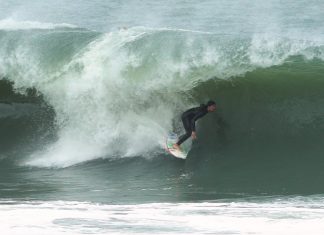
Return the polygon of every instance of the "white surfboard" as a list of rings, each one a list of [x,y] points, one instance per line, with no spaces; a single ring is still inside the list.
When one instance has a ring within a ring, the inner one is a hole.
[[[176,133],[170,132],[166,139],[166,147],[167,151],[175,157],[178,158],[182,159],[186,159],[186,158],[191,147],[191,141],[188,140],[180,146],[181,150],[180,150],[173,148],[173,146],[178,140],[178,136]]]

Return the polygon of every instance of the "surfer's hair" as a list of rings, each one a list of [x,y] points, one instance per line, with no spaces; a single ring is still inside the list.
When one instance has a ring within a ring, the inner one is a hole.
[[[215,101],[211,100],[210,99],[207,103],[207,107],[208,106],[216,105]]]

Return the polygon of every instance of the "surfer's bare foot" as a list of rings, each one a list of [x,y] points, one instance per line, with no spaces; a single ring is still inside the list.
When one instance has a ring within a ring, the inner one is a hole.
[[[175,149],[180,151],[180,146],[178,144],[174,144],[173,147]]]

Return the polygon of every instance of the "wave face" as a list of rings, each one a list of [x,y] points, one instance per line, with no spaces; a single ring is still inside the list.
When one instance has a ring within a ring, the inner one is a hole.
[[[115,158],[141,156],[151,158],[163,153],[164,138],[167,132],[174,128],[181,130],[180,115],[185,109],[214,98],[219,105],[219,112],[200,121],[199,138],[196,144],[204,149],[200,154],[207,157],[222,152],[230,156],[246,153],[252,157],[275,152],[289,152],[302,148],[307,155],[316,155],[322,152],[320,141],[322,135],[323,113],[322,102],[324,41],[320,36],[313,40],[306,38],[298,39],[294,36],[277,36],[259,33],[251,35],[220,35],[215,33],[163,28],[134,27],[105,33],[101,33],[64,24],[42,24],[35,22],[20,22],[2,21],[0,25],[0,74],[6,81],[0,88],[8,94],[3,96],[1,123],[14,123],[19,115],[21,123],[29,123],[28,119],[34,120],[35,108],[44,114],[42,120],[46,124],[44,133],[38,133],[36,127],[25,131],[23,136],[34,135],[36,142],[26,156],[18,161],[22,164],[50,167],[64,167],[99,158]],[[17,147],[24,140],[18,140]],[[50,136],[44,140],[43,135]],[[197,154],[193,148],[192,155]],[[6,132],[2,131],[2,139]]]

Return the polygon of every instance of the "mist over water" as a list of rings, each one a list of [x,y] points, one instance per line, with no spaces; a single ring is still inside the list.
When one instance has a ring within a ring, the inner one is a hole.
[[[21,0],[1,1],[0,8],[3,14],[0,18],[5,19],[11,18],[20,21],[30,21],[73,24],[82,27],[98,31],[109,32],[124,26],[128,27],[141,26],[158,28],[162,27],[183,28],[193,30],[213,32],[224,34],[252,34],[256,33],[281,34],[290,34],[294,32],[298,35],[303,34],[310,36],[323,32],[322,19],[322,15],[323,3],[315,0],[307,1],[294,1],[290,0],[285,2],[274,0],[265,2],[242,0],[234,2],[222,1],[202,1],[198,3],[195,1],[156,1],[152,2],[148,1],[125,0],[121,1],[102,1],[98,0],[90,2],[79,0],[71,2],[60,0],[55,2],[36,0],[38,1],[28,2]]]

